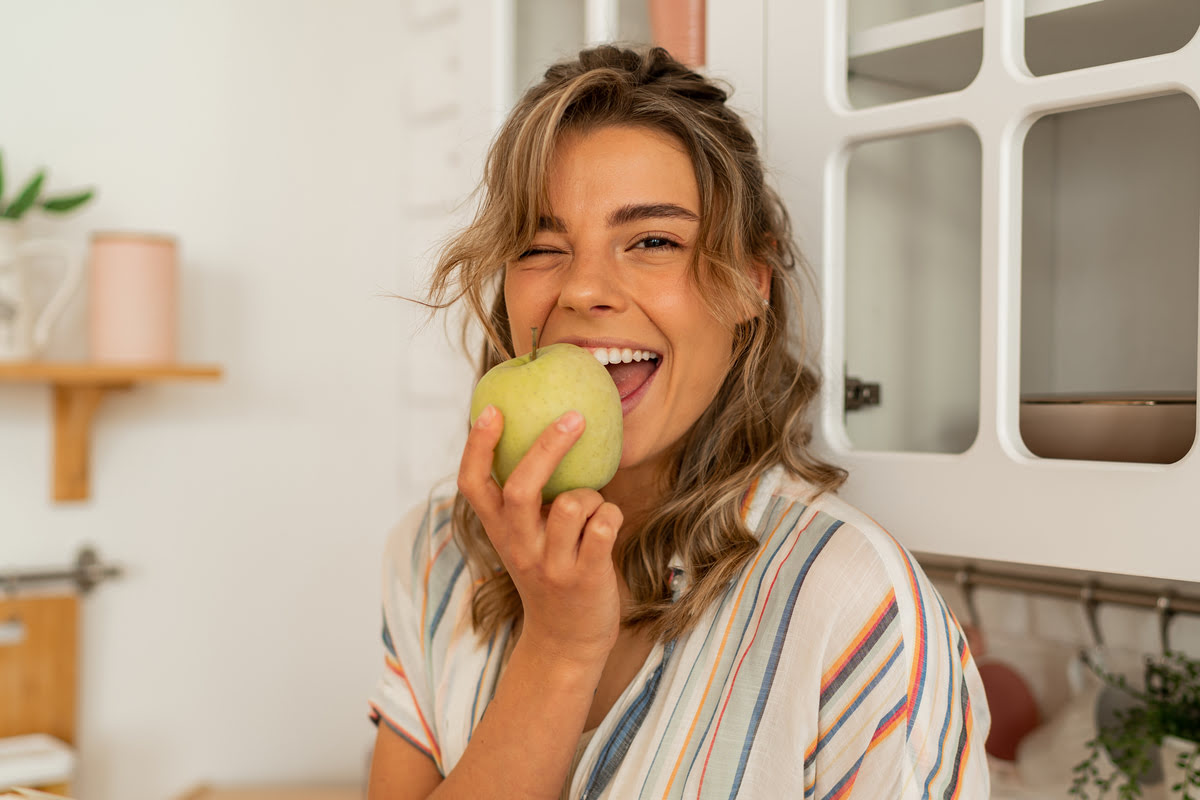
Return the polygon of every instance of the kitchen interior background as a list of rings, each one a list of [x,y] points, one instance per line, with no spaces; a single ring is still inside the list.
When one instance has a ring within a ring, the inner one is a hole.
[[[389,526],[424,494],[431,476],[454,472],[472,376],[437,322],[393,294],[417,294],[437,239],[463,218],[483,147],[503,109],[493,102],[498,75],[454,43],[471,26],[492,27],[497,4],[370,0],[275,0],[168,3],[128,0],[88,4],[0,0],[0,144],[10,182],[46,165],[52,191],[95,185],[99,195],[82,213],[41,226],[73,244],[82,259],[90,231],[121,228],[177,234],[181,248],[180,360],[221,364],[225,377],[216,383],[150,385],[106,398],[94,426],[90,501],[56,506],[49,497],[52,426],[46,387],[4,385],[0,435],[0,564],[4,569],[67,565],[84,542],[127,570],[123,578],[100,586],[84,603],[81,647],[78,798],[140,800],[176,796],[197,783],[360,782],[373,736],[364,701],[379,669],[378,559]],[[1046,712],[1065,699],[1064,661],[1089,637],[1077,604],[980,590],[977,597],[992,656],[1010,659],[1027,675]],[[1108,643],[1130,653],[1159,647],[1153,614],[1103,607],[1099,618]],[[85,355],[85,306],[80,292],[57,327],[46,358],[72,360]],[[1172,627],[1173,644],[1200,654],[1200,622],[1182,617]],[[951,584],[943,593],[963,617],[961,597]]]

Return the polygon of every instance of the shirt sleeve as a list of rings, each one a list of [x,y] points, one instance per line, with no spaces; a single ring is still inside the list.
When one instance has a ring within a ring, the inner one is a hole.
[[[848,537],[857,552],[845,562],[855,565],[844,604],[833,625],[825,648],[813,792],[805,795],[818,798],[895,798],[901,800],[989,797],[989,778],[984,744],[991,721],[981,681],[962,632],[946,604],[910,554],[883,531],[873,531],[858,538]]]
[[[431,759],[441,772],[440,748],[432,722],[433,699],[420,623],[421,594],[425,591],[424,579],[430,560],[430,510],[423,505],[412,510],[389,535],[384,554],[382,576],[382,629],[384,668],[369,701],[371,721],[377,725],[383,723]]]

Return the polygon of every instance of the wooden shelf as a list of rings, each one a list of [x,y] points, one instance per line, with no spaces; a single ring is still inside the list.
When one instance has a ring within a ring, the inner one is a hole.
[[[53,495],[56,502],[88,499],[90,491],[90,440],[92,421],[102,398],[107,392],[128,390],[138,383],[183,380],[218,380],[222,375],[222,368],[211,365],[153,364],[137,365],[29,361],[25,362],[0,362],[0,382],[17,383],[46,383],[52,385],[55,428]]]

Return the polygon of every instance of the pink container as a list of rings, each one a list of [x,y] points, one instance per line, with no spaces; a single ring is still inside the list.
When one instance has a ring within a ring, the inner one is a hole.
[[[649,13],[652,36],[656,45],[664,47],[677,60],[694,69],[705,64],[706,16],[705,0],[649,0]]]
[[[89,342],[91,360],[99,362],[174,363],[176,359],[177,315],[178,248],[176,239],[165,235],[118,232],[97,232],[91,238],[89,273]]]

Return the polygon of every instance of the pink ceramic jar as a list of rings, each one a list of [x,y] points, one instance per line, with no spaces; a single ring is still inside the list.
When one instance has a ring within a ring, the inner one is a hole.
[[[178,248],[176,238],[167,235],[121,232],[97,232],[91,238],[89,270],[89,346],[91,360],[99,362],[147,363],[172,363],[176,362],[177,316]]]

